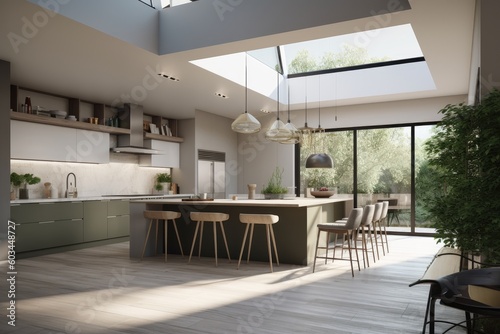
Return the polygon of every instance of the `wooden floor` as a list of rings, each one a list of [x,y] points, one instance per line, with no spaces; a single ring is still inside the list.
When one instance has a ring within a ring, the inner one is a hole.
[[[220,260],[216,269],[212,258],[193,259],[191,264],[187,264],[187,258],[171,255],[165,265],[162,255],[139,262],[128,258],[128,243],[123,243],[20,260],[17,263],[16,300],[16,327],[7,326],[6,304],[2,303],[0,333],[112,333],[278,333],[282,334],[299,333],[380,333],[421,333],[428,287],[423,285],[410,288],[407,285],[420,277],[439,247],[432,238],[400,236],[390,236],[391,252],[368,269],[363,269],[352,278],[348,262],[338,261],[325,265],[322,261],[313,274],[311,268],[283,264],[270,273],[268,263],[244,263],[238,271],[235,261]],[[463,319],[463,313],[437,305],[437,315],[455,322]],[[461,329],[455,329],[447,333],[466,333]],[[440,324],[438,333],[443,332],[444,326]]]

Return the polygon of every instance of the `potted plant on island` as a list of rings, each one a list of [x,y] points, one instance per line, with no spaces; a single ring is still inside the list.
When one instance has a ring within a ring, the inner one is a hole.
[[[283,199],[288,190],[286,187],[282,186],[282,179],[283,169],[280,170],[277,166],[273,173],[266,186],[265,185],[260,193],[264,194],[265,199]]]
[[[170,189],[170,187],[172,179],[170,174],[168,173],[157,173],[155,177],[155,184],[154,188],[159,192],[164,191],[162,192],[167,193]]]
[[[10,175],[10,180],[12,188],[11,191],[11,199],[15,199],[16,188],[19,188],[19,199],[29,199],[29,192],[27,186],[37,184],[42,180],[40,178],[28,173],[24,174],[18,174],[13,171]],[[18,187],[22,186],[22,188]]]

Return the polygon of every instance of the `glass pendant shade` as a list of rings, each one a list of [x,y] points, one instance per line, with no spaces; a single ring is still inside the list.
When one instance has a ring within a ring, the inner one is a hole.
[[[231,126],[232,130],[239,133],[248,134],[259,132],[261,128],[261,125],[259,121],[252,115],[247,112],[245,112],[236,118],[233,122]]]
[[[247,58],[248,56],[245,52],[245,112],[236,118],[233,122],[231,126],[232,130],[239,133],[246,134],[250,134],[255,133],[260,131],[261,127],[260,122],[252,115],[247,112],[248,106],[248,95],[247,72]]]
[[[278,118],[278,119],[274,121],[271,127],[267,130],[265,134],[265,138],[272,141],[281,142],[287,140],[291,138],[292,134],[290,130],[286,128],[285,124]]]
[[[292,133],[285,125],[280,119],[279,114],[280,116],[279,109],[279,74],[277,71],[277,117],[269,129],[266,131],[265,136],[266,139],[271,141],[280,142],[288,140],[292,137]]]
[[[300,142],[300,133],[294,125],[290,122],[289,122],[284,126],[291,132],[291,136],[290,138],[286,140],[280,141],[280,143],[285,144],[296,144]]]
[[[306,161],[306,168],[333,168],[333,160],[328,154],[324,153],[317,153],[309,155],[309,156]]]

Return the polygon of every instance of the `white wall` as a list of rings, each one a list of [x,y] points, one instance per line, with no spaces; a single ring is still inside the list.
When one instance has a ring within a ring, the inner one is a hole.
[[[105,33],[154,53],[158,53],[158,11],[138,1],[110,0],[55,0],[49,1],[27,0],[37,5],[41,6],[50,10],[49,17],[55,12]]]

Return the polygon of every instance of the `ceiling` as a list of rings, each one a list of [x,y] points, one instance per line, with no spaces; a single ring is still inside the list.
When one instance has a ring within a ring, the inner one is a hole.
[[[17,85],[90,101],[112,105],[134,97],[144,106],[145,112],[180,119],[193,118],[196,109],[233,119],[245,110],[245,91],[241,86],[189,63],[193,60],[241,51],[241,41],[236,47],[230,43],[217,46],[159,56],[60,15],[56,15],[45,25],[33,33],[34,37],[21,44],[17,53],[5,37],[0,45],[0,59],[11,61],[11,82]],[[414,0],[410,2],[412,9],[391,16],[390,26],[411,23],[437,89],[416,92],[353,98],[341,100],[322,102],[322,107],[348,105],[468,94],[469,85],[475,0]],[[270,37],[278,44],[294,42],[353,32],[354,27],[367,27],[372,18],[339,23],[249,40],[247,50],[268,47]],[[41,8],[24,0],[1,0],[0,5],[0,30],[2,36],[21,29],[24,19],[32,17]],[[276,105],[274,100],[253,91],[248,91],[248,111],[257,116],[260,109],[269,109]],[[176,82],[153,75],[162,71],[181,80]],[[141,89],[146,78],[151,85],[157,82],[150,90]],[[217,98],[216,91],[228,95],[228,99]],[[291,110],[302,109],[303,104],[291,105]]]

